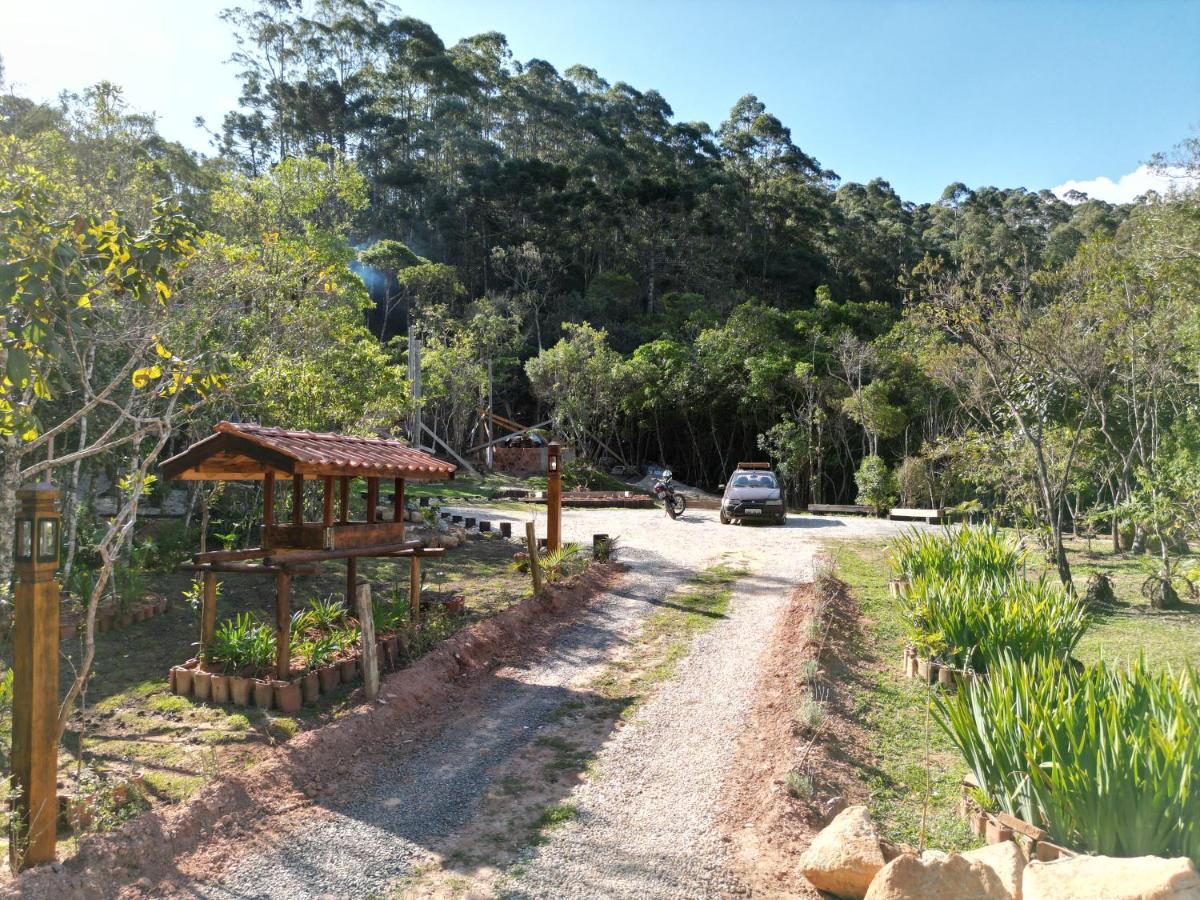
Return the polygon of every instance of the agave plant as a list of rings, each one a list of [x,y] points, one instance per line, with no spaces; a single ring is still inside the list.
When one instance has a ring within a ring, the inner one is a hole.
[[[309,642],[306,648],[306,657],[309,669],[314,671],[329,665],[339,648],[335,637],[331,635],[323,635]]]
[[[251,634],[256,624],[248,613],[240,613],[233,619],[223,621],[214,632],[212,640],[206,652],[206,661],[219,664],[225,672],[241,670],[247,663]]]
[[[946,578],[958,575],[971,578],[1012,578],[1018,576],[1025,559],[1025,551],[1002,536],[994,526],[963,526],[955,528],[943,528],[939,534],[911,529],[893,540],[888,552],[888,563],[897,577],[911,581],[920,578]]]

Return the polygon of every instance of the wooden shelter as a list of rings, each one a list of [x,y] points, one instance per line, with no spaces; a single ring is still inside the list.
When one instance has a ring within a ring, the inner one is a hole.
[[[414,622],[419,619],[420,557],[441,555],[440,548],[422,549],[419,542],[405,542],[404,482],[453,479],[456,467],[399,441],[290,430],[223,421],[214,426],[214,433],[159,465],[163,478],[178,480],[262,480],[264,493],[261,546],[240,550],[221,550],[194,554],[192,568],[203,573],[204,593],[201,620],[201,647],[207,647],[214,635],[216,615],[216,577],[218,573],[272,573],[276,579],[276,675],[285,680],[290,667],[291,577],[302,567],[333,559],[347,560],[347,604],[353,608],[357,584],[356,560],[361,557],[402,556],[410,558],[410,598]],[[350,483],[352,478],[366,479],[366,521],[350,521]],[[290,521],[276,522],[276,480],[290,478],[292,499]],[[305,521],[305,480],[323,484],[320,520]],[[391,479],[394,487],[391,510],[381,510],[379,500],[380,479]]]

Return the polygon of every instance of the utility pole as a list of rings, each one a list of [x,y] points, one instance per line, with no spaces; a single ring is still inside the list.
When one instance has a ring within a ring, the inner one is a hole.
[[[407,338],[408,344],[408,374],[413,405],[413,411],[410,423],[410,440],[415,449],[424,449],[424,442],[421,405],[421,383],[420,342],[415,332],[410,319]]]
[[[16,871],[54,860],[56,844],[57,798],[57,733],[59,670],[59,588],[54,577],[59,562],[60,526],[57,490],[49,483],[24,486],[18,492],[19,511],[16,522],[16,571],[18,579],[14,590],[12,740],[11,763],[14,786],[18,793],[11,825],[9,850],[12,869]]]

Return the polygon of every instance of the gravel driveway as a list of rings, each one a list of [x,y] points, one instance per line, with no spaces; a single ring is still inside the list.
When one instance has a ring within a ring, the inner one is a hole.
[[[600,750],[589,779],[576,787],[569,799],[579,815],[551,835],[503,880],[506,893],[524,897],[706,897],[737,893],[713,817],[737,734],[747,710],[767,638],[792,586],[810,577],[812,552],[817,540],[894,534],[898,525],[874,520],[793,517],[787,527],[722,527],[713,511],[693,511],[673,522],[659,510],[564,511],[564,539],[590,544],[594,532],[618,536],[631,573],[540,653],[481,682],[439,734],[406,746],[366,781],[344,786],[342,800],[292,834],[282,850],[250,850],[210,882],[189,886],[198,896],[232,898],[362,897],[386,890],[389,884],[414,873],[429,856],[428,847],[468,824],[504,761],[521,753],[575,691],[593,681],[642,621],[683,579],[725,556],[745,564],[751,574],[736,584],[727,617],[698,638],[677,671]],[[488,511],[493,522],[521,517]]]

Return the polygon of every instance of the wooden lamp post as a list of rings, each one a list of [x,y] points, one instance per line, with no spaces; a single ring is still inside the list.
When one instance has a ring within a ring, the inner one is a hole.
[[[556,442],[550,442],[547,449],[547,549],[551,552],[561,549],[561,446]]]
[[[59,562],[60,520],[57,507],[58,491],[50,484],[44,483],[21,488],[18,492],[19,513],[16,522],[16,573],[13,648],[12,776],[17,795],[10,837],[10,862],[14,871],[51,861],[55,857],[57,806],[57,729],[59,670],[59,588],[54,577]]]

